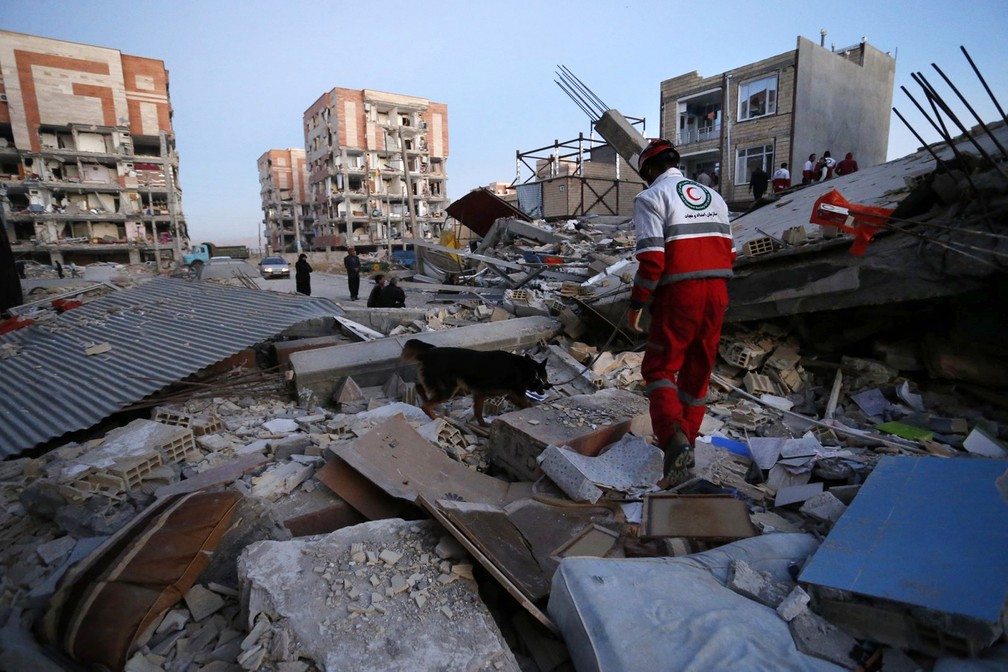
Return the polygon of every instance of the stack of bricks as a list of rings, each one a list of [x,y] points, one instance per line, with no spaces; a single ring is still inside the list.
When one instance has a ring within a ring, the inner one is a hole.
[[[167,407],[157,407],[153,420],[163,424],[191,428],[195,436],[221,433],[223,426],[219,418],[214,414],[203,416],[194,416],[186,413],[175,411]]]
[[[164,471],[161,467],[183,461],[187,453],[196,449],[192,429],[141,419],[132,422],[126,426],[109,432],[100,445],[72,460],[70,471],[75,474],[71,485],[83,491],[116,496],[139,487],[145,479],[163,477]]]

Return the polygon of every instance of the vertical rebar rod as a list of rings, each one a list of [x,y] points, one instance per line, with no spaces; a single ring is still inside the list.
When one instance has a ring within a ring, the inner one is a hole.
[[[1008,123],[1008,118],[982,75],[970,56],[965,47],[961,45],[960,48],[969,63],[990,97],[1004,121]]]
[[[1003,158],[1008,158],[1008,153],[971,105],[954,84],[936,64],[932,62],[932,67],[936,70],[950,88],[958,97],[984,131],[991,139],[1001,153]]]
[[[893,107],[892,110],[922,145],[932,156],[935,160],[947,173],[950,172],[949,168],[941,158],[932,150],[930,146],[912,126],[900,112],[897,108]]]

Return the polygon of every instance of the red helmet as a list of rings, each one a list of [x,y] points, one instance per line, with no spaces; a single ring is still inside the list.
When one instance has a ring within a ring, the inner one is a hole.
[[[671,151],[678,156],[678,153],[672,143],[665,139],[652,139],[639,155],[637,168],[639,173],[643,168],[644,164],[649,160],[667,151]]]

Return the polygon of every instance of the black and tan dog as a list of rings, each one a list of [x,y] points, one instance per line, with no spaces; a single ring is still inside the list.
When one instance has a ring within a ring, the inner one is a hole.
[[[489,396],[506,395],[517,407],[526,408],[530,403],[525,394],[527,390],[541,395],[549,386],[545,361],[539,363],[527,355],[521,356],[499,350],[483,351],[453,347],[437,347],[416,339],[411,339],[404,345],[401,360],[416,360],[419,364],[417,390],[424,398],[422,408],[430,418],[436,418],[435,407],[461,392],[472,394],[475,417],[481,426],[489,425],[483,418],[484,399]]]

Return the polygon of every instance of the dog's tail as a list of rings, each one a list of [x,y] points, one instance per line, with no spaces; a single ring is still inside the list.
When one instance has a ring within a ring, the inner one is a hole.
[[[429,350],[434,348],[434,346],[418,339],[411,339],[404,344],[401,356],[401,360],[413,360],[417,359],[418,355]]]

